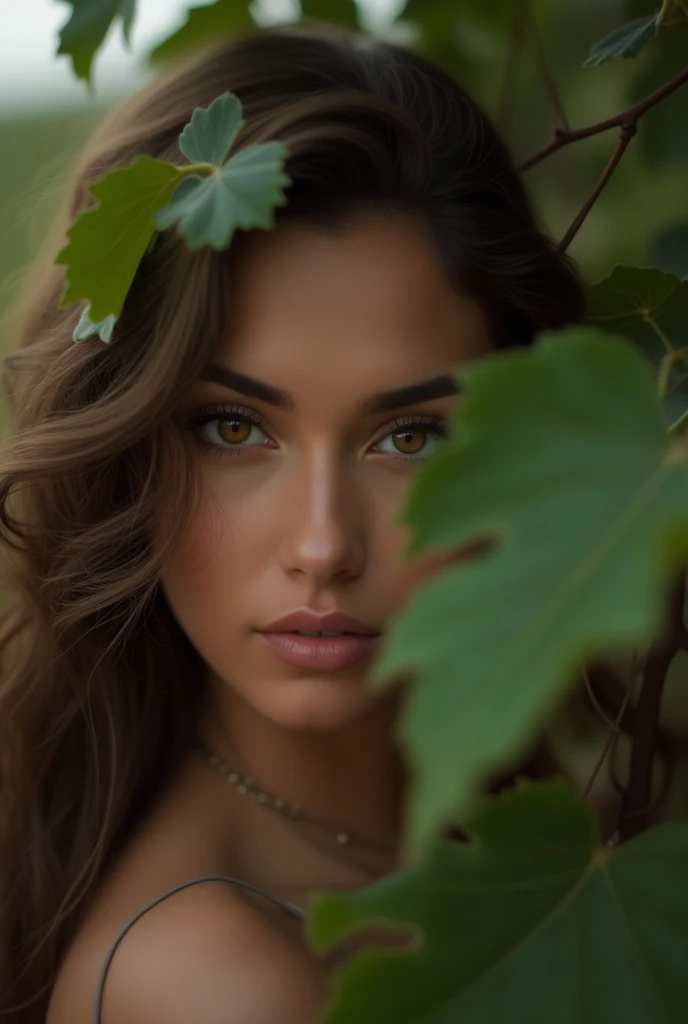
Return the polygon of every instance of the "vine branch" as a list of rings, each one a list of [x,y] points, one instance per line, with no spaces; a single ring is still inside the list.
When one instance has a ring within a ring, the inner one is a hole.
[[[519,165],[518,171],[528,170],[560,149],[574,142],[599,134],[616,127],[621,128],[630,125],[637,125],[638,120],[650,109],[688,81],[688,67],[673,78],[633,106],[612,117],[579,129],[569,129],[555,128],[552,139],[532,156]]]
[[[616,127],[620,128],[620,136],[616,147],[605,169],[557,247],[561,252],[566,250],[584,222],[587,216],[616,169],[637,129],[638,121],[647,111],[688,81],[688,67],[683,71],[633,106],[612,117],[580,129],[573,129],[558,126],[554,131],[552,140],[518,167],[521,172],[529,169],[563,147],[581,139],[588,138]]]
[[[565,251],[579,230],[602,191],[613,174],[631,140],[636,133],[637,127],[636,121],[622,127],[617,145],[608,163],[599,179],[558,245],[559,251]]]
[[[624,842],[646,829],[651,802],[654,755],[658,733],[658,724],[662,695],[668,671],[672,661],[685,642],[684,610],[686,575],[684,566],[671,583],[668,601],[668,611],[661,634],[651,646],[644,664],[641,686],[634,718],[631,742],[630,766],[623,799],[619,828],[619,839]]]

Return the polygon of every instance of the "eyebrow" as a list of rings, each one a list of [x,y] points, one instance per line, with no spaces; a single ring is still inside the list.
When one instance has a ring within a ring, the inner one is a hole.
[[[449,373],[394,389],[373,394],[359,401],[357,408],[359,415],[370,415],[392,411],[402,407],[456,394],[461,390],[457,382]],[[213,363],[206,367],[199,377],[203,380],[217,383],[246,396],[251,397],[283,410],[293,411],[295,407],[294,399],[290,394],[264,382],[221,365]]]

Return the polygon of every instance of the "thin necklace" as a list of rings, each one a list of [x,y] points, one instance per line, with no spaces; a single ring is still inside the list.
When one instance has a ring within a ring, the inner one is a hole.
[[[380,852],[391,853],[395,851],[395,844],[378,840],[334,825],[308,812],[296,804],[283,799],[262,788],[252,776],[236,771],[201,738],[197,737],[194,744],[197,750],[203,753],[212,766],[232,784],[242,796],[250,796],[263,808],[279,814],[293,821],[300,821],[314,826],[332,835],[339,846],[363,846]]]

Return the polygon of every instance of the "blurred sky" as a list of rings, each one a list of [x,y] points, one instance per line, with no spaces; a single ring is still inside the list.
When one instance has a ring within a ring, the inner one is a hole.
[[[58,31],[69,17],[71,7],[63,0],[0,0],[0,116],[20,115],[29,111],[83,106],[91,102],[85,83],[75,78],[68,57],[55,57]],[[137,87],[145,75],[142,57],[148,49],[183,23],[185,11],[191,6],[200,6],[213,0],[138,0],[137,14],[132,33],[132,53],[124,49],[119,22],[111,31],[104,47],[96,56],[94,78],[97,96],[103,100],[120,95]],[[359,0],[369,19],[369,27],[383,27],[403,4],[405,0]],[[253,5],[257,18],[264,24],[289,17],[296,6],[295,0],[256,0]]]

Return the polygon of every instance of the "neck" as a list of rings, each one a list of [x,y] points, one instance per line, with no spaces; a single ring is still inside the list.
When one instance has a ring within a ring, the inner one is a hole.
[[[337,826],[395,846],[399,839],[406,772],[395,734],[400,702],[400,692],[387,692],[366,716],[335,731],[299,730],[282,726],[267,718],[219,680],[211,679],[198,731],[209,745],[237,771],[251,775],[264,788],[275,795],[300,806],[309,813]]]

